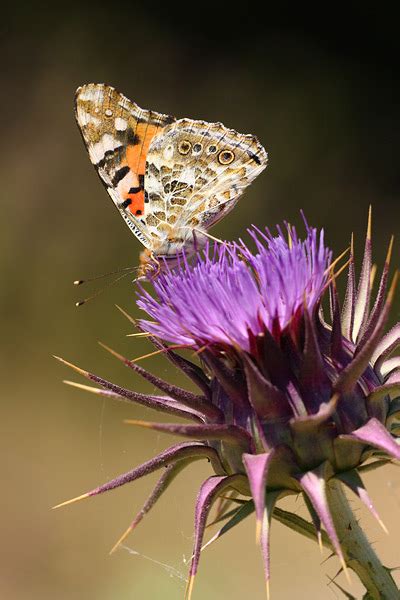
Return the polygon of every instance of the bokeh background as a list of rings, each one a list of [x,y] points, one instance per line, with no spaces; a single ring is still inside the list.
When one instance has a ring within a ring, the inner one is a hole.
[[[272,225],[285,219],[300,225],[299,208],[303,208],[311,223],[325,228],[328,242],[337,254],[345,248],[353,230],[360,249],[370,202],[374,211],[375,259],[382,260],[389,234],[398,232],[400,213],[397,23],[386,11],[347,8],[343,13],[305,14],[288,9],[281,18],[266,4],[263,14],[257,5],[244,5],[240,11],[227,4],[186,6],[146,3],[41,5],[22,2],[3,10],[0,26],[1,77],[0,112],[1,251],[2,415],[0,596],[9,600],[79,600],[182,599],[192,541],[193,509],[197,488],[209,469],[200,462],[183,473],[126,545],[110,558],[107,553],[153,486],[154,476],[104,496],[55,512],[50,507],[142,462],[171,443],[167,436],[133,429],[122,423],[124,418],[153,418],[144,408],[111,403],[61,384],[63,378],[77,379],[51,357],[53,353],[137,390],[153,391],[96,345],[99,339],[132,358],[151,350],[146,342],[125,337],[131,328],[113,305],[117,303],[138,317],[130,278],[80,309],[74,307],[78,292],[72,285],[72,280],[136,263],[140,246],[123,223],[91,166],[74,121],[73,97],[76,86],[90,81],[111,83],[142,106],[179,116],[221,121],[239,131],[256,133],[270,153],[270,164],[230,215],[213,232],[221,238],[240,237],[251,223]],[[204,553],[193,598],[218,599],[265,598],[261,561],[254,543],[254,523],[248,521]],[[340,594],[327,579],[339,569],[335,558],[323,563],[316,546],[275,523],[272,532],[272,592],[274,598],[337,598]],[[399,566],[400,473],[391,467],[367,477],[376,505],[391,532],[389,538],[355,505],[373,543],[389,566]],[[147,367],[176,382],[180,377],[159,357],[147,360]],[[351,591],[358,598],[362,592],[355,582]],[[302,513],[302,502],[288,504]],[[399,244],[393,261],[400,266]],[[399,317],[399,302],[392,317]]]

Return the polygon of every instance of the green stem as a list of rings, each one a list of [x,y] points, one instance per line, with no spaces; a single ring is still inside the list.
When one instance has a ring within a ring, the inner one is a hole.
[[[332,516],[341,545],[346,565],[356,573],[367,591],[364,597],[365,600],[400,600],[400,593],[391,575],[390,570],[383,566],[372,548],[354,515],[340,483],[332,478],[327,485],[327,493]],[[299,516],[276,507],[273,514],[274,518],[286,526],[310,539],[317,541],[317,535],[314,527],[311,523]],[[326,533],[321,531],[321,541],[324,546],[333,552],[333,547]]]
[[[332,478],[327,484],[327,494],[331,512],[347,566],[355,572],[367,590],[365,598],[376,600],[400,600],[400,593],[391,575],[390,570],[384,567],[372,547],[355,517],[340,482]]]

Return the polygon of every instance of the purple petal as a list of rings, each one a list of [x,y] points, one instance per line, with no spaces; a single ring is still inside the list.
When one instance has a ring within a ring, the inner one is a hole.
[[[243,461],[249,481],[251,491],[255,507],[257,522],[257,529],[260,531],[262,521],[264,516],[266,488],[268,472],[268,468],[275,452],[272,449],[271,451],[263,454],[243,454],[242,457]]]
[[[393,245],[393,236],[390,241],[388,250],[382,274],[376,299],[368,320],[368,322],[362,335],[360,340],[358,341],[357,346],[360,350],[369,338],[374,328],[385,301],[389,269]]]
[[[162,272],[152,283],[157,297],[140,288],[138,306],[148,314],[153,321],[142,321],[141,326],[154,335],[170,342],[198,347],[208,344],[235,346],[250,353],[249,332],[256,337],[267,328],[272,332],[275,328],[283,329],[291,323],[294,316],[305,307],[312,311],[319,301],[327,280],[327,269],[332,254],[324,245],[323,233],[308,227],[306,240],[299,240],[294,228],[288,228],[289,241],[280,229],[274,238],[269,231],[261,232],[254,227],[250,232],[257,247],[257,254],[252,254],[245,245],[220,245],[216,247],[214,257],[210,258],[207,252],[197,257],[197,262],[194,266],[184,260],[173,270]]]
[[[356,285],[355,282],[354,259],[354,242],[353,235],[351,239],[350,260],[348,272],[348,278],[345,296],[342,311],[342,319],[343,335],[349,340],[351,340],[354,318],[355,294],[355,289]]]
[[[307,495],[312,505],[327,533],[333,546],[335,551],[342,563],[344,563],[343,555],[333,522],[326,494],[325,464],[315,469],[297,477],[304,491]]]
[[[376,418],[371,418],[367,423],[349,435],[349,437],[366,443],[371,446],[382,450],[390,456],[397,460],[400,460],[400,447],[384,426]]]
[[[244,429],[238,426],[226,424],[208,424],[190,425],[170,423],[159,423],[128,419],[124,423],[140,426],[157,431],[185,437],[189,437],[199,440],[220,440],[230,444],[238,445],[248,449],[251,445],[252,439],[249,433]]]
[[[93,374],[89,374],[89,379],[101,385],[105,389],[114,392],[120,399],[137,403],[158,410],[162,410],[166,412],[178,412],[182,415],[195,415],[201,414],[202,411],[190,409],[182,404],[171,398],[162,396],[146,395],[126,389]]]
[[[386,378],[394,371],[398,369],[400,369],[400,356],[394,356],[384,361],[380,366],[380,368],[379,373],[380,373],[382,377]]]
[[[260,419],[267,417],[268,420],[279,419],[283,417],[289,417],[291,413],[285,394],[276,387],[263,376],[260,371],[251,359],[245,353],[242,356],[244,362],[248,391],[248,398],[251,405]]]
[[[335,280],[333,280],[330,289],[330,294],[332,298],[332,331],[330,344],[331,346],[331,355],[334,360],[341,360],[343,355],[343,346],[342,323],[340,309],[340,307]]]
[[[330,399],[325,402],[321,402],[318,408],[317,412],[303,416],[292,418],[290,422],[292,428],[295,429],[304,431],[313,429],[325,422],[334,414],[338,403],[338,395],[333,395]]]
[[[273,491],[266,494],[265,503],[265,512],[263,517],[261,535],[261,539],[260,539],[263,558],[264,569],[266,585],[267,585],[267,597],[269,597],[270,564],[270,537],[271,519],[275,505],[282,492],[280,490],[276,491]]]
[[[151,383],[156,387],[163,391],[182,404],[194,410],[200,411],[210,419],[220,418],[221,414],[217,407],[213,406],[209,400],[206,397],[197,395],[178,386],[169,383],[154,375],[132,361],[111,350],[103,344],[101,344],[129,368]]]
[[[370,292],[371,266],[371,206],[369,212],[367,233],[365,246],[364,256],[355,302],[353,328],[352,331],[352,338],[355,342],[363,333],[367,322],[369,312]]]
[[[226,366],[223,361],[216,357],[210,352],[205,351],[203,353],[203,359],[207,365],[217,377],[219,382],[232,402],[241,407],[245,405],[247,394],[246,388],[242,380],[238,378],[237,374]]]
[[[195,516],[195,536],[193,552],[186,595],[187,600],[190,600],[195,576],[197,572],[202,544],[203,537],[207,519],[210,510],[216,498],[225,490],[233,486],[238,482],[242,480],[244,476],[238,475],[232,475],[224,477],[213,476],[206,480],[202,485],[199,492],[196,503]]]
[[[380,400],[388,394],[392,399],[400,394],[400,372],[396,371],[391,374],[387,380],[384,385],[376,387],[367,397],[367,401],[375,401]]]
[[[322,545],[322,540],[321,521],[312,504],[307,494],[303,493],[303,497],[311,518],[313,524],[317,533],[317,539],[320,549]]]
[[[221,474],[225,472],[222,466],[217,452],[212,448],[200,443],[192,442],[178,444],[169,448],[158,455],[139,466],[80,496],[57,505],[55,508],[72,503],[78,500],[98,495],[116,488],[138,479],[151,473],[178,460],[189,458],[205,458],[210,460],[213,466],[214,471]]]
[[[161,412],[178,416],[188,419],[199,421],[203,421],[205,416],[200,410],[192,409],[186,406],[172,398],[165,396],[146,395],[123,388],[94,375],[89,373],[87,378],[98,383],[104,387],[100,388],[91,388],[86,385],[83,389],[99,395],[120,401],[127,402],[133,402]],[[65,382],[79,389],[81,386],[72,382]]]
[[[148,340],[157,348],[165,351],[165,355],[172,364],[184,373],[188,378],[192,380],[208,399],[211,397],[209,380],[202,369],[198,366],[175,352],[163,343],[157,338],[149,335]],[[143,332],[146,330],[138,325],[136,327]]]
[[[178,415],[187,418],[191,418],[195,420],[203,420],[204,416],[198,409],[190,409],[179,402],[171,398],[161,396],[147,395],[131,391],[121,387],[87,371],[82,369],[71,363],[59,357],[55,358],[84,377],[101,385],[104,390],[107,390],[107,396],[111,396],[116,399],[125,401],[134,402],[156,410]],[[99,394],[99,390],[89,388],[89,391]],[[79,384],[75,384],[69,383],[79,388]]]
[[[316,393],[328,385],[329,381],[319,345],[314,321],[306,309],[304,313],[305,331],[305,340],[303,352],[303,358],[300,370],[300,382],[306,393],[310,388]]]
[[[344,472],[336,475],[336,478],[343,482],[350,490],[354,492],[370,511],[382,527],[387,534],[388,532],[374,507],[366,489],[357,471],[355,469],[350,471]]]
[[[334,391],[343,394],[350,394],[353,390],[357,382],[368,366],[376,350],[377,345],[385,326],[389,313],[393,298],[394,288],[396,284],[396,279],[395,277],[392,287],[376,325],[369,339],[355,356],[345,369],[341,372],[334,385]]]
[[[377,345],[372,356],[371,361],[373,363],[376,370],[380,371],[381,366],[384,362],[390,355],[393,352],[400,346],[400,323],[398,323],[388,331]]]

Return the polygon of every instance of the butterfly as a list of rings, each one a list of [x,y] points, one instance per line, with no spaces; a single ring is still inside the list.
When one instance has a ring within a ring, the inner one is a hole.
[[[146,249],[140,254],[140,276],[151,273],[157,274],[163,263],[172,264],[183,250],[188,255],[205,246],[208,230],[225,216],[234,207],[243,191],[267,165],[268,155],[255,136],[241,134],[218,123],[211,123],[187,118],[179,119],[150,110],[142,109],[112,87],[105,84],[91,83],[78,88],[75,100],[75,116],[90,158],[114,203],[129,227]]]

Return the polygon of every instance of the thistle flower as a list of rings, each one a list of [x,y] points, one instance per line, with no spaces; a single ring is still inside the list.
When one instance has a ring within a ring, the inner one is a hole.
[[[374,276],[371,254],[371,219],[369,221],[361,272],[356,285],[352,242],[347,267],[347,286],[342,308],[336,286],[338,260],[333,262],[331,252],[325,245],[323,233],[306,225],[306,239],[301,240],[293,227],[278,228],[276,234],[254,228],[249,232],[256,247],[254,252],[243,243],[224,245],[198,256],[194,266],[183,258],[175,270],[165,269],[152,283],[154,296],[140,286],[137,305],[150,316],[137,324],[142,332],[147,332],[155,346],[198,386],[199,395],[169,384],[111,350],[125,364],[164,392],[167,396],[141,395],[70,365],[101,387],[88,390],[118,399],[132,401],[188,419],[191,424],[128,422],[194,440],[174,445],[146,463],[73,500],[95,496],[167,466],[153,492],[122,538],[135,527],[182,469],[200,458],[208,458],[215,473],[201,485],[196,504],[194,545],[187,594],[190,599],[202,547],[207,518],[214,502],[229,492],[228,500],[220,500],[217,519],[227,521],[212,540],[217,538],[255,511],[257,536],[262,549],[267,587],[270,576],[269,526],[276,502],[285,495],[302,493],[320,541],[323,530],[344,567],[346,563],[328,499],[328,484],[335,479],[354,492],[379,520],[360,475],[366,464],[376,466],[393,459],[400,460],[400,447],[394,433],[400,393],[400,357],[390,355],[400,344],[400,323],[384,333],[398,275],[387,292],[389,265],[392,247],[391,240],[374,302],[371,298]],[[176,353],[167,342],[196,351],[201,367]]]

